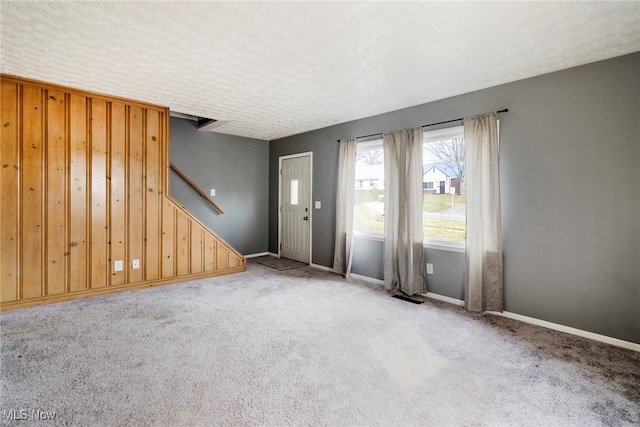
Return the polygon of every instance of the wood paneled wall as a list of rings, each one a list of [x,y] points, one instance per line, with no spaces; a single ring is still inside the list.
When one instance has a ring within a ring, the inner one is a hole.
[[[7,76],[1,76],[0,222],[0,306],[3,310],[197,278],[242,271],[247,267],[244,257],[188,212],[168,195],[169,152],[168,109],[127,100],[92,94],[48,84]],[[116,260],[122,260],[123,271],[114,271]],[[140,268],[133,268],[133,260],[138,260]]]

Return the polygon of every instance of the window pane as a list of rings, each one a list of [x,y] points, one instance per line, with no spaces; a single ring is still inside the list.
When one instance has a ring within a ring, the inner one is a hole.
[[[290,198],[290,205],[298,205],[298,181],[297,179],[293,179],[292,181],[291,179]]]
[[[377,140],[359,144],[358,150],[356,156],[355,183],[354,230],[363,232],[381,234],[384,232],[384,159],[382,145],[382,140]]]
[[[466,238],[466,199],[464,157],[465,149],[463,127],[458,127],[424,133],[423,149],[423,211],[425,240],[440,240],[460,242],[464,242]]]

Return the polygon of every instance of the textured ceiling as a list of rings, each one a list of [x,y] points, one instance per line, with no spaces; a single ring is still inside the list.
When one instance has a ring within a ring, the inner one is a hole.
[[[215,129],[219,132],[270,140],[439,99],[640,50],[640,2],[543,2],[521,3],[433,2],[282,3],[198,2],[14,2],[1,1],[1,72],[167,106],[174,112],[231,121]]]

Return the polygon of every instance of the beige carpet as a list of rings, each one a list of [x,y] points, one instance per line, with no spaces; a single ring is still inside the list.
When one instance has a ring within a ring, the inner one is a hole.
[[[4,425],[204,426],[287,425],[472,426],[628,426],[640,424],[640,354],[500,317],[467,315],[461,308],[431,301],[418,305],[394,299],[384,292],[308,267],[279,272],[250,260],[246,273],[10,312],[1,314],[1,407]],[[35,411],[56,412],[53,422],[10,422],[7,415],[24,409],[30,418]]]

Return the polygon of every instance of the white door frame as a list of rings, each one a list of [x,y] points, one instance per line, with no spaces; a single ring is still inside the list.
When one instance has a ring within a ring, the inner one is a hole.
[[[282,180],[282,161],[289,159],[308,156],[310,158],[309,181],[309,259],[309,265],[312,265],[312,247],[313,213],[313,203],[312,205],[313,197],[313,151],[281,156],[279,157],[278,178],[278,257],[281,258],[282,228],[282,194],[281,190]]]

